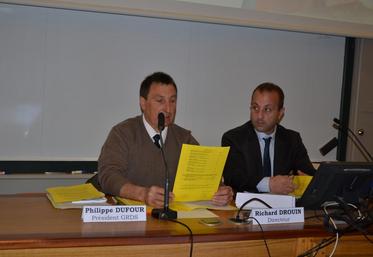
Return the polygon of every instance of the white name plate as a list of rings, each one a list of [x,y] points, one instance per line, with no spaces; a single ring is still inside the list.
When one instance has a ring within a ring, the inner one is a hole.
[[[146,221],[146,205],[123,205],[121,206],[84,206],[82,212],[82,218],[83,222],[119,222],[142,221]]]
[[[261,209],[252,209],[250,216],[251,217],[255,218],[261,225],[264,224],[295,223],[304,222],[304,209],[303,207],[299,207],[297,208],[291,208]],[[258,223],[254,220],[253,224],[257,224]]]

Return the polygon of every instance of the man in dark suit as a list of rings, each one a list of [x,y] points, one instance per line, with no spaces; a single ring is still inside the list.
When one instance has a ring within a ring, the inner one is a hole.
[[[292,175],[302,175],[306,174],[313,175],[315,171],[313,167],[299,133],[285,128],[279,124],[284,115],[284,93],[280,87],[272,83],[262,83],[253,92],[251,100],[250,113],[250,121],[225,133],[222,138],[222,146],[230,146],[230,150],[223,174],[225,185],[231,186],[236,192],[269,192],[277,194],[287,194],[292,192],[296,187],[292,181]]]

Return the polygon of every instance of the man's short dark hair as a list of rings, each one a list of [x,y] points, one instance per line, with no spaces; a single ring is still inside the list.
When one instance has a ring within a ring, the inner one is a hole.
[[[156,72],[146,77],[141,84],[140,89],[140,96],[146,99],[147,99],[150,89],[151,85],[154,83],[158,83],[168,85],[173,85],[177,94],[177,88],[176,84],[171,76],[163,72]]]
[[[256,91],[261,92],[275,92],[278,94],[279,98],[279,109],[282,109],[284,104],[284,94],[282,89],[277,85],[273,83],[269,82],[264,82],[256,87],[252,94],[252,96],[254,95]]]

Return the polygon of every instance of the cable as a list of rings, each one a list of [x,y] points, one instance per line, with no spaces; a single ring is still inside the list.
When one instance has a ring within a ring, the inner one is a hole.
[[[182,225],[187,228],[188,232],[189,230],[190,238],[190,250],[189,257],[192,257],[193,251],[193,233],[189,226],[184,223],[174,219],[165,219],[168,221],[174,222]]]
[[[333,205],[342,209],[343,213],[338,215],[339,214],[332,214],[336,218],[345,222],[345,223],[349,226],[340,231],[344,233],[355,230],[361,232],[361,233],[366,239],[368,241],[373,244],[373,241],[368,237],[369,233],[367,232],[365,228],[371,225],[373,222],[372,216],[371,216],[369,208],[360,210],[356,205],[349,203],[346,202],[342,199],[338,199],[338,203]],[[355,217],[351,211],[351,210],[355,212]],[[352,209],[348,207],[352,207],[354,209]]]
[[[339,233],[337,231],[336,233],[336,237],[334,246],[332,251],[330,255],[328,256],[331,257],[334,255],[334,254],[336,250],[338,243],[339,239],[338,241],[339,237]]]
[[[236,221],[240,221],[243,220],[239,217],[240,213],[246,205],[253,201],[257,201],[265,205],[266,207],[271,208],[272,208],[271,206],[262,200],[258,198],[252,198],[243,203],[237,212],[235,219]]]
[[[235,217],[230,220],[236,223],[249,223],[248,221],[251,219],[255,220],[259,226],[261,230],[262,236],[262,238],[265,244],[267,252],[269,257],[271,257],[271,256],[267,242],[264,235],[264,231],[261,225],[257,219],[253,217],[249,217],[242,219],[240,218],[240,214],[244,207],[248,204],[253,201],[257,201],[265,205],[266,207],[271,208],[272,208],[271,206],[262,200],[258,198],[252,198],[243,203],[237,212],[237,213]]]
[[[332,251],[329,256],[330,257],[332,257],[334,254],[338,244],[339,238],[339,234],[338,229],[335,222],[333,218],[329,217],[329,220],[332,224],[336,232],[335,233],[335,243]]]
[[[263,241],[264,241],[268,256],[271,257],[270,251],[265,237],[263,228],[262,226],[256,218],[252,217],[249,217],[245,219],[247,220],[252,219],[256,221],[256,222],[259,226],[260,227]]]
[[[327,239],[324,239],[318,244],[312,248],[301,254],[296,257],[305,257],[310,256],[310,254],[317,252],[321,249],[327,246],[335,241],[335,236],[333,236]],[[313,256],[315,256],[314,254]]]
[[[335,206],[335,203],[331,203],[333,204],[328,204],[323,206],[323,210],[325,214],[328,219],[328,223],[333,225],[333,231],[335,234],[335,243],[332,251],[329,256],[330,257],[332,257],[334,254],[338,244],[339,238],[339,231],[335,221],[330,215],[327,209],[330,206]],[[359,214],[360,215],[361,215],[360,211]]]
[[[333,231],[334,235],[328,239],[322,241],[317,245],[297,257],[311,256],[316,256],[317,252],[321,249],[325,247],[334,242],[335,242],[334,246],[329,256],[333,256],[335,252],[339,242],[339,240],[343,234],[352,231],[360,231],[365,238],[371,243],[373,242],[368,236],[368,232],[364,228],[371,225],[373,221],[369,208],[361,209],[357,206],[353,204],[347,203],[342,199],[338,199],[338,202],[329,203],[323,205],[324,219],[324,223],[328,229]],[[342,229],[338,228],[337,224],[335,220],[340,220],[345,222],[348,226]],[[331,207],[335,209],[333,212],[328,211]],[[317,215],[313,216],[317,218]]]

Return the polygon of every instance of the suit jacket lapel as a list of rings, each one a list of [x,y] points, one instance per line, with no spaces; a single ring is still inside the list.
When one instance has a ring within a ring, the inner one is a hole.
[[[273,175],[276,175],[276,171],[277,171],[282,167],[284,166],[284,161],[286,158],[287,151],[286,146],[286,141],[285,141],[282,128],[281,128],[279,124],[277,127],[274,152],[274,168],[275,174]]]

